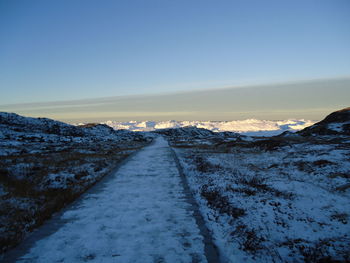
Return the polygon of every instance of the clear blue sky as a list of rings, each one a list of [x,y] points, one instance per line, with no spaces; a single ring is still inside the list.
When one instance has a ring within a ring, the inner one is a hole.
[[[232,86],[239,84],[254,84],[304,79],[350,76],[350,1],[328,0],[254,1],[250,0],[238,1],[143,0],[108,1],[70,0],[50,1],[0,0],[0,104],[64,100],[177,91]]]

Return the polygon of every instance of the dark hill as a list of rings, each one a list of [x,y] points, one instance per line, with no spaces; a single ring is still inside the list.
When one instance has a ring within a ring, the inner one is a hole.
[[[341,110],[333,112],[334,113],[329,114],[326,118],[319,122],[298,132],[301,136],[322,135],[350,135],[350,106]]]

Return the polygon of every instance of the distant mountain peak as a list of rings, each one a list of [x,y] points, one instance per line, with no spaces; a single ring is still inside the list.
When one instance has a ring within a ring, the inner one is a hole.
[[[269,120],[247,119],[245,120],[221,121],[178,121],[174,120],[164,121],[129,121],[125,122],[113,121],[111,120],[103,123],[116,129],[126,129],[132,131],[153,131],[171,128],[181,128],[189,126],[206,129],[215,132],[234,132],[249,135],[257,135],[268,136],[277,135],[283,132],[288,131],[295,132],[313,124],[315,121],[306,120],[302,119],[298,120],[293,119],[285,120],[279,120],[273,121]]]

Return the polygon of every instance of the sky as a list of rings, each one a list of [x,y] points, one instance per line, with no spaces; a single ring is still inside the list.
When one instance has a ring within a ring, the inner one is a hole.
[[[262,85],[295,81],[344,78],[350,76],[350,1],[333,0],[237,1],[140,0],[122,1],[72,0],[50,1],[0,0],[0,105],[42,102],[105,98],[118,96],[172,94],[176,92],[210,90],[226,87]],[[256,100],[257,106],[264,108],[264,100]],[[329,104],[320,103],[319,107],[329,108]],[[171,113],[165,104],[162,111]],[[308,108],[307,102],[299,108]],[[276,94],[275,101],[280,101]],[[222,102],[217,101],[216,107]],[[246,97],[242,102],[250,99]]]
[[[253,119],[277,120],[294,119],[320,120],[332,112],[349,106],[350,90],[350,76],[349,78],[292,82],[285,84],[247,86],[230,88],[212,89],[197,91],[177,92],[166,94],[160,94],[120,96],[97,99],[93,99],[53,102],[19,104],[2,106],[3,111],[16,112],[21,115],[37,117],[47,117],[71,123],[90,122],[98,122],[110,120],[123,121],[135,120],[140,121],[178,120],[219,121]]]

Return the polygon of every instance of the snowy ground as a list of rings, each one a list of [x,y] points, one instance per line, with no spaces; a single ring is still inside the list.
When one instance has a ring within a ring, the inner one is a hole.
[[[249,137],[230,132],[219,133],[193,127],[157,130],[153,135],[145,133],[155,139],[154,143],[133,156],[114,174],[56,217],[62,223],[48,222],[41,230],[42,235],[33,235],[18,248],[7,255],[15,255],[17,262],[205,262],[220,262],[212,258],[207,248],[213,238],[220,254],[221,263],[232,262],[285,262],[289,263],[316,262],[350,262],[350,227],[349,222],[350,200],[350,109],[345,109],[329,115],[322,121],[297,133],[288,132],[276,137]],[[76,169],[77,159],[91,164],[92,157],[105,158],[116,153],[120,147],[111,148],[113,143],[122,143],[120,135],[125,135],[125,144],[135,135],[122,130],[118,136],[110,127],[93,124],[78,128],[52,123],[44,118],[42,127],[49,136],[20,135],[22,127],[13,127],[6,133],[0,135],[7,147],[0,159],[6,168],[0,171],[6,175],[22,175],[16,170],[23,171],[29,179],[38,174],[38,166],[28,172],[25,168],[29,161],[46,160],[36,152],[42,148],[43,144],[57,142],[58,152],[46,149],[45,155],[54,154],[50,161],[63,156],[68,159],[60,159],[60,173],[45,173],[43,178],[49,181],[50,191],[76,185],[72,180],[96,176],[102,164],[86,173],[67,173],[61,167]],[[28,192],[25,184],[5,180],[5,187],[0,186],[0,194],[4,196],[11,193],[6,188],[11,183],[23,190],[20,197]],[[2,206],[3,216],[8,216],[13,209],[12,203],[10,209]],[[163,137],[157,137],[156,133],[164,135],[175,149],[176,156]],[[73,137],[63,143],[75,147],[62,149],[62,141],[67,136]],[[103,138],[110,138],[98,144],[97,135],[103,133]],[[19,199],[8,198],[9,202],[16,203],[20,212]],[[85,142],[80,142],[81,134],[89,134]],[[136,144],[145,140],[141,137],[131,140]],[[4,117],[5,128],[11,116]],[[37,127],[30,122],[27,131]],[[77,146],[85,144],[91,142],[86,149]],[[5,262],[15,262],[9,257],[5,257]],[[13,137],[15,143],[12,147],[9,142]],[[191,193],[197,200],[189,199]],[[17,158],[25,158],[19,164]],[[40,147],[32,148],[39,142]],[[22,214],[27,218],[26,209]],[[30,150],[29,154],[21,149]]]
[[[27,234],[40,225],[53,214],[72,201],[115,168],[117,164],[132,153],[149,143],[151,139],[144,134],[125,131],[116,131],[105,125],[90,124],[83,127],[78,127],[49,119],[24,117],[13,113],[0,113],[0,254],[17,245]]]
[[[288,141],[289,145],[266,150],[263,144],[245,142],[232,144],[226,144],[226,148],[213,144],[203,142],[185,148],[181,140],[176,151],[203,215],[223,258],[228,262],[348,262],[350,258],[349,193],[350,149],[348,140],[337,137],[328,143],[329,137],[313,139],[298,137],[299,143]]]
[[[184,190],[175,162],[168,144],[162,137],[158,137],[153,144],[143,149],[122,166],[101,192],[88,194],[79,202],[76,208],[66,211],[63,215],[63,219],[69,221],[55,233],[35,243],[27,254],[17,260],[21,262],[130,262],[207,262],[204,251],[204,242],[189,205],[186,201]]]

